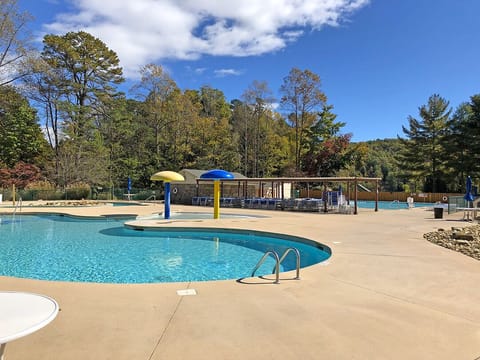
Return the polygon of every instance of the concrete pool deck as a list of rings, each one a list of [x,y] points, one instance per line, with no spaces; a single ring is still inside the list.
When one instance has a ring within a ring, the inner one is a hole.
[[[300,270],[301,280],[288,280],[294,273],[282,273],[280,285],[258,278],[245,279],[244,284],[234,280],[205,282],[129,285],[53,282],[0,277],[0,290],[26,291],[44,294],[57,299],[61,309],[56,319],[41,331],[7,344],[6,352],[7,359],[186,359],[419,359],[460,359],[473,360],[480,357],[480,261],[435,245],[423,239],[423,234],[441,228],[468,226],[460,214],[444,215],[444,219],[434,219],[433,211],[417,208],[409,210],[386,210],[377,212],[361,209],[358,215],[327,214],[253,210],[222,209],[221,213],[246,213],[270,215],[265,218],[204,220],[198,221],[155,221],[163,226],[210,226],[270,231],[300,236],[319,241],[332,249],[332,256],[327,262]],[[22,212],[64,212],[76,215],[91,215],[137,213],[143,215],[163,211],[163,205],[153,206],[45,208],[23,206]],[[172,206],[172,211],[214,211],[210,208]],[[177,290],[195,289],[198,295],[178,296]],[[0,213],[12,210],[0,207]]]

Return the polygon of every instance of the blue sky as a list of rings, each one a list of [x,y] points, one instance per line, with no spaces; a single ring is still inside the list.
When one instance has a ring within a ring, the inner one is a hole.
[[[30,26],[39,40],[44,33],[63,34],[68,31],[85,30],[98,37],[117,53],[130,84],[136,81],[139,67],[148,63],[161,64],[182,89],[197,89],[204,85],[223,90],[228,101],[240,97],[254,80],[266,81],[276,97],[284,78],[293,67],[312,70],[322,78],[322,87],[339,120],[346,123],[343,132],[353,133],[353,141],[390,138],[400,135],[409,115],[418,117],[418,107],[426,103],[430,95],[437,93],[448,100],[453,109],[480,91],[480,65],[479,24],[480,0],[233,0],[227,1],[205,0],[74,0],[19,0],[19,6],[33,15],[36,20]]]

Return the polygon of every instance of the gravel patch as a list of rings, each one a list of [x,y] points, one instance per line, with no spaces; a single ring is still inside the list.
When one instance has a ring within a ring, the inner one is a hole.
[[[476,226],[460,227],[452,227],[451,230],[439,229],[437,231],[424,234],[424,238],[431,242],[449,249],[459,252],[476,259],[480,261],[480,225],[474,225]]]

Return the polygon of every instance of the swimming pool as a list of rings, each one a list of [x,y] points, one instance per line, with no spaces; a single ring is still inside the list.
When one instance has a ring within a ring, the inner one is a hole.
[[[378,201],[378,209],[389,210],[408,209],[408,205],[406,202],[392,201]],[[362,208],[375,209],[375,201],[358,201],[358,207]],[[415,202],[413,207],[432,207],[436,204],[432,203],[420,202]],[[353,206],[353,202],[352,203]]]
[[[214,229],[185,228],[175,229],[170,228],[166,231],[137,231],[125,227],[121,221],[113,219],[87,220],[58,215],[19,215],[15,217],[7,216],[0,217],[0,275],[26,278],[61,281],[112,283],[150,283],[219,280],[249,277],[254,267],[266,251],[275,250],[281,255],[288,247],[295,247],[300,251],[302,268],[326,260],[330,255],[330,250],[326,247],[308,240],[277,234],[248,231],[234,231]],[[268,258],[255,275],[271,274],[275,263],[273,258]],[[281,272],[295,269],[295,257],[292,252],[281,265]]]

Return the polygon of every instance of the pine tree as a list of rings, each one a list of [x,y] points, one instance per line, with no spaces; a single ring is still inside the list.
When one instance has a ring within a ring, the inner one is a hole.
[[[399,155],[399,160],[405,170],[413,177],[425,182],[425,191],[437,192],[445,189],[445,169],[442,164],[442,160],[444,152],[444,141],[447,129],[447,122],[449,118],[451,110],[447,109],[450,103],[436,93],[429,98],[427,105],[422,105],[419,109],[420,120],[410,116],[408,117],[409,127],[401,126],[407,139],[399,138],[403,145],[403,149]]]

